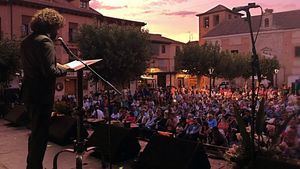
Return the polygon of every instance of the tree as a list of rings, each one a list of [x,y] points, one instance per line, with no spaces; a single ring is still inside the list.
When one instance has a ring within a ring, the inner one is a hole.
[[[14,75],[19,68],[20,66],[20,54],[19,43],[15,40],[4,39],[0,41],[0,85],[4,85],[8,83],[11,79],[12,75]]]
[[[106,79],[117,85],[122,85],[130,80],[134,80],[142,74],[144,73],[147,67],[147,62],[150,58],[149,39],[149,35],[147,31],[138,29],[133,27],[113,25],[101,25],[101,27],[94,26],[90,25],[83,25],[80,29],[78,37],[79,41],[79,47],[81,52],[84,59],[91,59],[102,58],[102,61],[95,65],[95,70],[98,72]]]
[[[176,69],[179,70],[188,70],[188,74],[189,73],[193,75],[208,75],[208,69],[212,67],[216,68],[219,63],[220,59],[220,48],[218,44],[214,45],[210,43],[206,43],[202,46],[197,45],[189,43],[183,47],[183,50],[178,53],[175,57],[176,65]]]
[[[260,57],[260,67],[262,75],[267,77],[268,80],[273,81],[274,70],[277,69],[281,68],[280,67],[278,60],[274,57],[275,58],[270,58]]]
[[[189,43],[185,45],[184,45],[182,50],[178,52],[176,56],[175,57],[176,70],[178,71],[183,70],[187,70],[188,73],[194,75],[203,75],[206,73],[204,69],[203,70],[203,66],[205,63],[203,58],[206,57],[202,55],[203,53],[203,49],[198,45],[197,45]]]

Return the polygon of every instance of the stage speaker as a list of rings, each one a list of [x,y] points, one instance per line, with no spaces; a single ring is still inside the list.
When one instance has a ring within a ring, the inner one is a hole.
[[[55,116],[51,118],[51,123],[49,129],[49,141],[50,141],[63,146],[72,143],[73,140],[76,139],[77,129],[76,130],[77,124],[77,123],[76,119],[70,116]],[[81,134],[83,138],[87,138],[88,134],[87,130],[84,128],[82,128],[82,132]]]
[[[109,162],[111,156],[111,162],[113,163],[117,163],[133,159],[137,156],[141,148],[138,140],[137,137],[138,134],[136,130],[112,125],[110,127],[110,147],[109,144],[109,136],[108,138],[109,130],[109,125],[107,124],[98,124],[95,128],[94,132],[88,140],[87,144],[89,147],[93,146],[97,147],[96,154],[105,161]]]
[[[210,164],[207,156],[201,144],[202,143],[187,140],[177,139],[170,137],[155,135],[151,139],[145,148],[140,157],[134,169],[210,169]]]
[[[12,108],[9,108],[8,111],[9,112],[5,115],[4,119],[10,122],[14,125],[24,125],[28,120],[28,116],[26,112],[26,109],[24,105],[16,105]]]

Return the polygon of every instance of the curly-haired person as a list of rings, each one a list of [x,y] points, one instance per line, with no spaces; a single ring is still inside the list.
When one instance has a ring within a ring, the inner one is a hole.
[[[64,20],[63,16],[53,9],[46,8],[37,12],[32,18],[30,26],[33,32],[24,39],[21,44],[21,59],[24,72],[24,76],[22,86],[22,98],[26,106],[31,118],[31,128],[32,130],[28,140],[27,169],[43,169],[43,160],[46,149],[48,138],[48,133],[50,121],[54,100],[56,77],[67,75],[66,74],[67,67],[60,64],[56,63],[56,53],[54,47],[54,42],[58,31],[63,25]]]

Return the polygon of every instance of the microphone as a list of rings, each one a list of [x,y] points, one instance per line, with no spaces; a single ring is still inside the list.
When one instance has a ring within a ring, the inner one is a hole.
[[[58,37],[57,40],[59,40],[61,43],[63,47],[67,53],[68,54],[72,56],[73,57],[78,58],[76,57],[75,57],[73,53],[71,51],[67,46],[64,41],[62,37]]]
[[[231,10],[236,13],[242,11],[247,11],[252,8],[257,8],[261,6],[259,5],[254,4],[256,3],[248,3],[248,5],[246,6],[235,7]]]

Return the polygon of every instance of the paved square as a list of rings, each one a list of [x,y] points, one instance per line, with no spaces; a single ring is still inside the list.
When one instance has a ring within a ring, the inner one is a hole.
[[[13,127],[9,126],[7,121],[0,119],[0,169],[25,169],[26,165],[27,145],[27,141],[30,131],[24,127]],[[52,163],[54,155],[58,152],[66,148],[72,148],[72,146],[60,146],[49,141],[45,156],[44,163],[44,168],[48,169],[52,169]],[[75,154],[65,153],[60,155],[58,163],[58,169],[75,169]],[[92,156],[88,153],[86,153],[83,160],[84,164],[83,169],[101,169],[101,161],[98,159]],[[212,169],[224,169],[228,168],[226,161],[214,160],[210,159]],[[130,169],[130,167],[125,165],[124,169]],[[141,141],[141,146],[144,147],[145,143]],[[113,166],[114,169],[118,169],[118,166]]]

